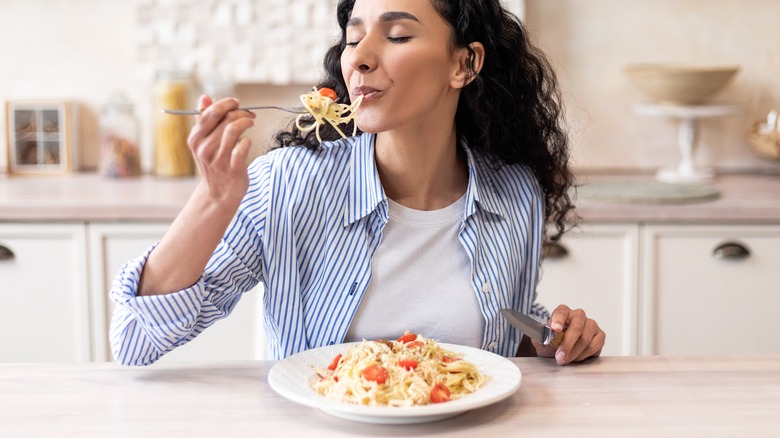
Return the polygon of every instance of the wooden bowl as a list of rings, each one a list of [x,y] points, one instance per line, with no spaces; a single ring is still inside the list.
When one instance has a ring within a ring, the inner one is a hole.
[[[736,66],[693,66],[669,64],[637,64],[625,66],[625,71],[630,79],[639,90],[658,103],[685,105],[696,105],[705,103],[723,89],[740,69]]]

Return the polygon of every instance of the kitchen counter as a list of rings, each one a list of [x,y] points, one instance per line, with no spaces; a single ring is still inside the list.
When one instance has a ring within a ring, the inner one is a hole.
[[[67,176],[0,176],[0,220],[82,221],[99,220],[162,220],[169,221],[174,219],[196,187],[198,179],[193,177],[168,179],[144,176],[138,178],[116,179],[107,178],[93,173],[75,173]]]
[[[754,356],[682,357],[641,356],[637,357],[602,357],[583,364],[560,367],[548,358],[512,358],[523,374],[520,390],[504,401],[437,422],[413,425],[380,425],[352,422],[285,400],[269,387],[267,377],[273,361],[175,364],[158,363],[147,367],[123,367],[110,363],[60,364],[0,364],[0,429],[4,436],[25,437],[51,436],[64,437],[122,437],[126,436],[203,437],[280,436],[325,438],[351,436],[393,437],[404,436],[445,436],[449,437],[498,436],[654,437],[775,436],[780,430],[780,356]]]
[[[696,201],[685,203],[640,203],[598,202],[586,199],[576,201],[577,213],[583,220],[593,222],[627,222],[720,224],[733,223],[780,224],[780,174],[723,174],[715,177],[714,181],[708,184],[716,188],[720,193],[716,199]],[[578,178],[579,184],[608,182],[612,184],[655,181],[653,175],[585,174]]]
[[[172,220],[180,210],[197,184],[197,178],[163,179],[147,176],[134,179],[108,179],[95,174],[78,173],[62,177],[0,176],[0,221],[36,220],[41,221],[142,220]],[[722,192],[718,199],[687,204],[657,204],[598,202],[583,199],[577,200],[577,212],[584,221],[617,222],[727,223],[731,222],[780,224],[780,175],[760,175],[728,174],[717,176],[713,184]],[[578,180],[583,184],[593,181],[653,181],[652,175],[584,174]]]

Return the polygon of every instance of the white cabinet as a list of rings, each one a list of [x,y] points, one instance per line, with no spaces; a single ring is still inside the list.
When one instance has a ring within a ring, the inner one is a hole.
[[[780,226],[700,225],[597,224],[589,223],[568,232],[560,243],[566,254],[543,260],[538,299],[551,310],[560,303],[583,309],[600,324],[608,335],[603,355],[658,354],[729,354],[780,353],[780,345],[773,334],[780,332],[776,311],[780,306]],[[0,320],[0,362],[109,361],[108,330],[112,308],[108,295],[111,282],[123,263],[137,256],[161,238],[169,224],[161,222],[0,223],[0,293],[6,310]],[[262,324],[262,289],[247,293],[229,317],[214,324],[192,342],[169,353],[161,361],[264,359],[267,351]],[[714,256],[720,247],[720,254],[737,254],[731,258]],[[749,253],[739,259],[740,246]]]
[[[108,330],[113,304],[108,298],[111,283],[115,275],[126,261],[141,254],[155,243],[161,239],[168,227],[168,223],[94,223],[89,226],[91,281],[94,300],[97,305],[92,315],[96,329],[93,333],[95,349],[94,360],[112,360],[108,343]],[[262,289],[259,285],[256,289],[245,294],[232,313],[225,319],[218,321],[186,345],[177,348],[163,357],[160,361],[218,360],[254,360],[266,358],[266,342],[262,325]]]
[[[751,226],[735,224],[713,225],[660,225],[635,223],[622,225],[586,224],[564,235],[561,243],[566,255],[544,259],[538,299],[551,310],[560,303],[582,308],[602,326],[608,336],[603,355],[643,354],[648,355],[692,355],[780,353],[780,344],[772,334],[780,332],[780,320],[776,316],[780,301],[780,225]]]
[[[22,224],[0,223],[0,277],[0,299],[4,307],[0,321],[0,362],[77,362],[90,360],[90,307],[87,280],[86,238],[84,224]]]
[[[636,224],[615,225],[599,224],[584,224],[564,235],[559,243],[546,245],[549,255],[543,260],[541,279],[538,289],[538,300],[551,311],[559,304],[565,304],[573,308],[582,308],[608,334],[602,355],[636,355],[636,302],[638,282],[638,228]]]
[[[108,340],[108,331],[113,305],[107,296],[115,274],[126,261],[141,254],[163,236],[169,224],[161,222],[147,223],[124,222],[102,223],[77,223],[46,224],[0,223],[0,293],[6,310],[0,320],[0,362],[63,362],[112,360]],[[216,323],[194,340],[164,356],[160,361],[222,360],[242,360],[263,359],[266,355],[266,341],[262,326],[262,288],[258,287],[244,296],[230,316]]]
[[[777,311],[780,307],[780,226],[646,226],[643,234],[642,269],[641,324],[640,353],[645,354],[753,354],[780,353],[780,344],[776,336],[780,331],[780,321],[777,317]]]

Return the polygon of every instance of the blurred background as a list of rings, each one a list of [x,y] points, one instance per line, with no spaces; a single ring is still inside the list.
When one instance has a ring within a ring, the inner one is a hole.
[[[247,104],[294,104],[319,76],[321,55],[338,34],[333,17],[335,0],[139,0],[119,3],[105,0],[2,0],[0,54],[0,100],[67,100],[75,103],[79,114],[77,130],[78,170],[94,170],[98,162],[98,120],[101,109],[117,90],[128,97],[139,120],[142,167],[145,173],[151,170],[154,144],[154,83],[162,70],[174,68],[192,75],[192,93],[234,94]],[[780,40],[777,36],[780,8],[775,0],[626,0],[622,1],[528,0],[505,2],[523,18],[535,41],[549,54],[564,89],[570,130],[574,145],[573,164],[584,169],[653,169],[677,160],[676,125],[636,114],[632,105],[646,98],[630,83],[623,70],[627,64],[653,62],[740,66],[740,72],[714,102],[739,104],[741,112],[736,116],[703,121],[698,162],[726,170],[777,170],[777,163],[752,154],[746,144],[746,130],[780,104]],[[265,113],[251,134],[257,155],[267,148],[272,133],[289,117],[271,112]],[[6,155],[0,155],[0,171],[6,167]],[[7,138],[3,122],[0,137]]]

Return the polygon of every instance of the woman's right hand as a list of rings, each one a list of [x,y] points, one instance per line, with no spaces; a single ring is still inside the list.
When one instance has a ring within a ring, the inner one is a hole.
[[[236,99],[228,98],[214,102],[206,95],[199,99],[198,109],[202,111],[190,133],[188,143],[201,175],[200,183],[159,244],[151,253],[145,264],[138,289],[137,295],[156,295],[176,292],[192,285],[200,278],[213,252],[218,245],[246,193],[249,183],[247,159],[251,143],[243,134],[253,126],[255,117],[251,112],[237,110],[239,103]]]
[[[242,135],[254,125],[255,113],[247,111],[237,111],[239,100],[232,98],[226,98],[213,102],[209,96],[204,95],[199,99],[198,108],[201,113],[196,120],[188,138],[188,144],[202,177],[201,186],[209,200],[220,204],[225,203],[237,207],[248,189],[247,159],[251,146],[251,141]]]

